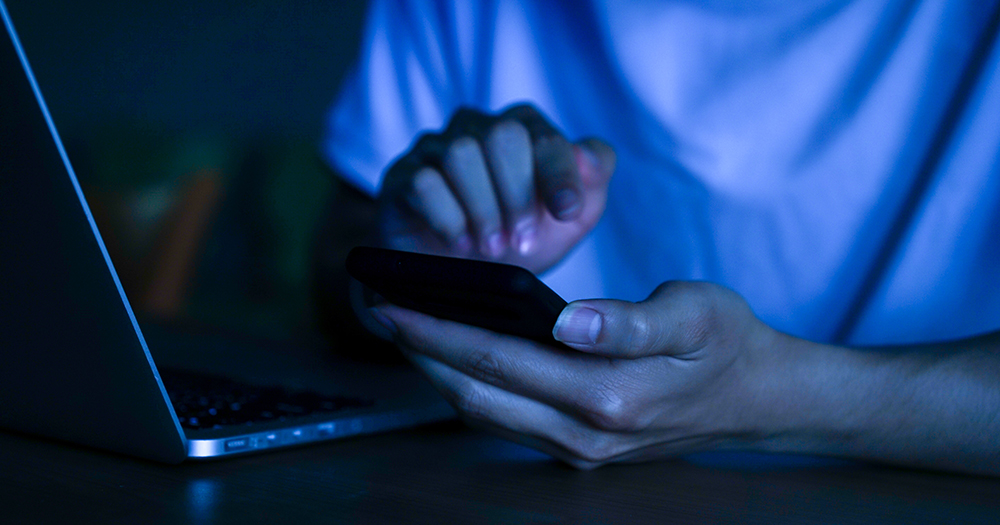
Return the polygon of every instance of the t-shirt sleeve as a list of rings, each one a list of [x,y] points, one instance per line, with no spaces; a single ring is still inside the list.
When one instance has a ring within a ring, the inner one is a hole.
[[[349,182],[370,195],[378,194],[385,169],[423,132],[440,129],[454,110],[462,105],[480,105],[488,94],[476,89],[476,84],[483,85],[477,72],[486,71],[488,47],[486,11],[479,3],[459,0],[452,2],[375,0],[370,7],[359,60],[345,81],[342,91],[328,115],[321,147],[322,157]]]

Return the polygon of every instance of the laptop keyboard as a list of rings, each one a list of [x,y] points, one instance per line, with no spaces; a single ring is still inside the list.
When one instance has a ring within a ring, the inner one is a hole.
[[[363,408],[374,404],[373,400],[341,396],[328,396],[305,390],[291,390],[277,386],[259,386],[242,383],[223,377],[187,371],[170,370],[162,372],[161,377],[182,426],[187,429],[212,429],[236,425],[247,425],[284,420],[323,413],[332,413],[351,408]]]

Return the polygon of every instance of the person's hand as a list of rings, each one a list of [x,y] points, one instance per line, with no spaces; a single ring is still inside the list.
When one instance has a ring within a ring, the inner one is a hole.
[[[615,154],[608,145],[594,138],[571,143],[533,107],[521,104],[494,116],[467,109],[458,110],[443,133],[422,135],[411,149],[389,168],[379,198],[379,244],[396,249],[499,261],[519,265],[539,274],[559,262],[595,225],[605,209],[608,184],[615,167]]]
[[[574,301],[563,310],[553,334],[572,349],[552,347],[466,325],[441,320],[389,304],[379,305],[372,315],[391,331],[406,356],[422,370],[468,422],[490,429],[510,439],[541,449],[579,468],[590,468],[609,462],[642,460],[700,450],[744,444],[759,435],[760,411],[766,408],[768,376],[776,365],[774,340],[777,333],[756,318],[742,297],[725,288],[708,283],[670,282],[661,285],[647,300],[637,303],[609,300]]]

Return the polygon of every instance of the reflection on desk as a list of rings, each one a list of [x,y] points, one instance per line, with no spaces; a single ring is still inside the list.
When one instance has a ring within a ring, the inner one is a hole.
[[[450,423],[387,434],[220,461],[167,466],[80,447],[0,432],[0,499],[5,523],[41,523],[89,521],[139,523],[624,523],[996,523],[1000,517],[1000,480],[893,468],[822,458],[713,453],[648,464],[611,466],[588,472],[576,471],[535,451]]]

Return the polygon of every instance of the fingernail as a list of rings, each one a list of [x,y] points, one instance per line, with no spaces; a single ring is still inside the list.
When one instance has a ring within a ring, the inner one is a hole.
[[[518,224],[515,228],[514,239],[515,243],[514,246],[520,255],[525,256],[531,252],[535,246],[537,231],[533,220],[528,220]]]
[[[568,188],[557,191],[551,198],[551,202],[553,209],[553,215],[560,220],[567,220],[572,218],[581,205],[577,193],[573,190]]]
[[[502,234],[496,231],[495,233],[487,235],[485,239],[481,242],[481,252],[493,258],[497,258],[502,255],[505,247],[504,244]]]
[[[368,311],[372,318],[380,325],[390,332],[394,337],[398,332],[398,328],[394,322],[390,319],[376,307],[369,307]]]
[[[602,326],[602,320],[599,312],[587,307],[570,304],[562,311],[553,329],[553,335],[556,340],[567,343],[586,345],[595,345]]]

